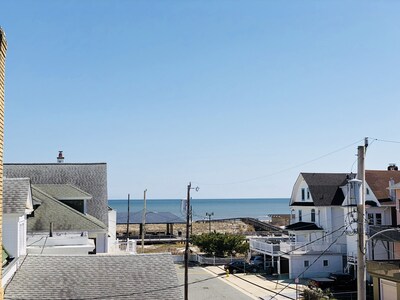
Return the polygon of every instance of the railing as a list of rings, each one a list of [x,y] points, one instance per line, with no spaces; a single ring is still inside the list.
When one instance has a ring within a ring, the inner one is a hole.
[[[227,264],[233,261],[238,260],[242,260],[244,259],[230,257],[226,257],[222,258],[222,257],[211,256],[197,255],[197,262],[201,265],[222,265]]]
[[[291,254],[302,254],[310,252],[317,252],[338,253],[342,253],[342,245],[336,244],[337,245],[333,245],[330,243],[307,243],[303,242],[291,243],[281,242],[280,244],[280,248],[281,252]]]
[[[279,254],[280,248],[280,244],[275,244],[265,241],[261,241],[254,239],[250,239],[250,248],[253,250],[255,250],[272,255],[276,255]]]
[[[122,241],[117,239],[114,244],[110,245],[110,247],[109,252],[115,254],[120,254],[124,253],[133,254],[137,254],[136,247],[136,241],[134,240]]]

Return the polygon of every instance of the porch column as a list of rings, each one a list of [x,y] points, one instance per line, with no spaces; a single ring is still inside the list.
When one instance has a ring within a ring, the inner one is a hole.
[[[274,257],[272,254],[271,259],[272,265],[274,268],[275,271]],[[275,273],[274,271],[273,273]]]
[[[170,227],[170,235],[173,235],[173,225],[171,222]]]
[[[139,225],[139,236],[141,236],[143,231],[143,225],[141,222]]]
[[[281,273],[280,258],[280,256],[278,256],[277,267],[278,274],[280,275]]]

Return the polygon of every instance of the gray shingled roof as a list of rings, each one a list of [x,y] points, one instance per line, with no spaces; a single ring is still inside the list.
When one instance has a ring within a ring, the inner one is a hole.
[[[339,173],[301,173],[308,186],[315,206],[322,206],[341,205],[344,200],[344,195],[340,187],[346,185],[348,178],[351,174]]]
[[[36,187],[58,200],[76,200],[91,199],[92,197],[91,195],[74,186],[70,184],[35,184]]]
[[[14,179],[7,178],[3,178],[3,213],[13,213],[23,215],[27,208],[27,204],[28,196],[30,192],[30,178],[12,178]]]
[[[166,299],[183,299],[182,289],[179,285],[175,268],[170,254],[154,254],[150,255],[137,255],[105,256],[101,255],[71,256],[28,255],[15,275],[5,289],[5,299],[115,299],[137,299],[143,300]]]
[[[77,187],[93,196],[93,200],[87,202],[87,212],[108,225],[108,217],[107,174],[107,167],[106,163],[93,163],[81,164],[57,163],[55,164],[4,164],[4,176],[10,178],[16,178],[29,177],[32,184],[71,184]]]
[[[50,222],[52,222],[55,231],[99,231],[106,230],[107,226],[102,222],[94,217],[87,214],[85,215],[52,197],[39,189],[36,185],[32,185],[32,199],[41,203],[34,213],[34,217],[28,218],[28,231],[50,231]]]

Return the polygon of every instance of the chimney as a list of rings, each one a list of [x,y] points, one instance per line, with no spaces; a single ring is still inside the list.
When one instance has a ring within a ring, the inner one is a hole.
[[[395,182],[393,178],[390,178],[389,183],[389,192],[390,198],[393,202],[395,199],[396,193],[395,189],[391,188],[395,185]]]
[[[389,163],[389,165],[387,169],[389,171],[398,171],[398,168],[395,163]]]
[[[57,159],[58,164],[59,163],[63,163],[64,161],[63,151],[59,151],[59,153]]]

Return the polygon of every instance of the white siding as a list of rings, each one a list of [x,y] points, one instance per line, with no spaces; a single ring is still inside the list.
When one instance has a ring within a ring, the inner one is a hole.
[[[18,249],[18,243],[19,239],[18,228],[19,219],[18,215],[8,214],[4,214],[3,217],[3,223],[2,227],[3,233],[3,244],[6,249],[11,256],[18,257],[19,252]]]
[[[301,274],[301,278],[324,277],[328,276],[332,272],[343,272],[343,266],[342,255],[325,255],[321,257],[317,260],[319,255],[310,255],[294,256],[294,255],[290,257],[289,264],[290,275],[289,273],[290,280],[291,279],[295,278]],[[328,266],[323,266],[323,261],[328,260]],[[305,267],[304,262],[309,261],[309,268]],[[315,264],[313,262],[316,260]],[[304,274],[301,273],[304,272]]]

